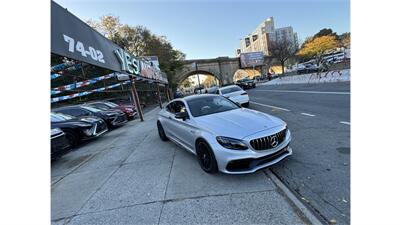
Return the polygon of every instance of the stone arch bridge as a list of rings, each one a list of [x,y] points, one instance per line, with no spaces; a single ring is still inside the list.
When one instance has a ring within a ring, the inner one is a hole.
[[[225,57],[217,57],[219,58],[207,59],[185,60],[182,70],[177,71],[173,79],[173,83],[180,85],[179,84],[188,77],[195,74],[200,74],[211,75],[217,78],[222,86],[223,85],[233,83],[233,76],[237,70],[242,69],[240,66],[240,58],[238,57],[233,58]],[[264,65],[256,68],[262,71],[260,72],[264,75],[269,68],[271,63],[275,63],[273,59],[268,56],[264,56]],[[197,69],[194,65],[195,62],[197,65]]]

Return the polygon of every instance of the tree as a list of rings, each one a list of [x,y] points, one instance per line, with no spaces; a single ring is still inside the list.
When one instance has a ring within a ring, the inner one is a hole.
[[[336,32],[333,32],[332,29],[328,28],[324,28],[322,29],[312,37],[315,38],[325,36],[331,35],[332,36],[336,36],[334,37],[338,38],[338,34],[337,36]]]
[[[338,36],[338,38],[340,42],[340,46],[343,47],[349,47],[350,45],[351,40],[349,39],[351,39],[350,34],[350,32],[346,32]]]
[[[269,47],[269,51],[272,57],[276,58],[280,63],[282,69],[282,73],[284,73],[284,66],[286,61],[290,58],[294,56],[297,50],[297,46],[292,42],[285,38],[281,39],[279,39],[270,43]]]
[[[209,88],[217,83],[216,78],[214,76],[208,75],[204,81],[203,82],[204,86]]]
[[[182,86],[186,88],[190,88],[188,87],[192,86],[193,82],[188,79],[186,79],[181,83],[181,87]]]
[[[95,21],[91,20],[87,21],[88,24],[97,30],[107,38],[111,40],[131,54],[138,56],[157,56],[160,64],[160,69],[167,74],[169,81],[172,81],[176,71],[182,68],[183,64],[182,60],[185,60],[185,54],[178,50],[174,49],[171,43],[167,40],[165,36],[157,36],[145,27],[141,26],[137,26],[133,27],[129,25],[120,23],[119,18],[111,15],[101,16],[99,21]],[[171,83],[172,88],[175,89],[177,84]]]
[[[323,61],[323,57],[327,52],[329,50],[339,47],[339,43],[335,36],[331,35],[327,35],[325,36],[317,37],[312,39],[312,40],[307,43],[299,50],[298,55],[302,57],[309,58],[314,58],[316,63],[317,68],[321,67],[321,62]],[[320,71],[320,70],[321,69],[318,69],[318,75]]]

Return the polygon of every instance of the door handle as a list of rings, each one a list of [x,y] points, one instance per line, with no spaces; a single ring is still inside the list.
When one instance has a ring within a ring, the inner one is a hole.
[[[191,133],[195,133],[195,131],[194,130],[190,130]]]
[[[172,117],[170,116],[168,116],[168,119],[172,119]]]

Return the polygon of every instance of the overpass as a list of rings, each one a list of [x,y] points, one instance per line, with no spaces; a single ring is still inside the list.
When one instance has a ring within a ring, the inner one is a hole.
[[[216,58],[206,59],[201,59],[185,60],[183,66],[181,70],[177,71],[173,79],[172,83],[179,84],[188,77],[192,75],[197,74],[211,75],[217,78],[221,85],[233,83],[233,78],[236,71],[240,69],[245,69],[240,67],[240,57],[234,57],[232,58],[228,57],[220,57]],[[266,73],[272,63],[277,63],[269,56],[264,56],[264,65],[256,67],[262,74]],[[197,68],[192,65],[195,63],[197,64]]]

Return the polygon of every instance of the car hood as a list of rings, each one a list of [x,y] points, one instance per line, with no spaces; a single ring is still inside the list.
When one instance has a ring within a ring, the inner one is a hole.
[[[196,123],[202,128],[208,130],[213,133],[217,136],[222,136],[235,138],[242,139],[248,136],[277,126],[281,126],[285,125],[285,122],[278,118],[267,114],[256,111],[249,109],[241,108],[239,109],[197,117],[195,119]]]

